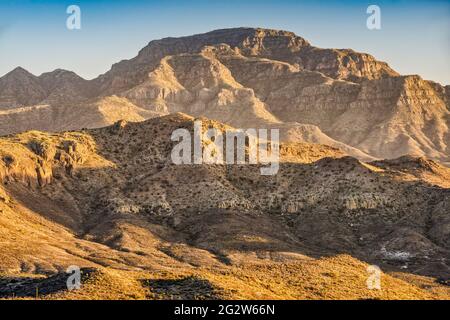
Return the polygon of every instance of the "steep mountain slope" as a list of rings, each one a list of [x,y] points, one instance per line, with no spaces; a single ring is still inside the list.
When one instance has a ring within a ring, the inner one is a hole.
[[[253,90],[245,88],[234,79],[229,70],[216,59],[205,54],[186,54],[164,58],[156,70],[150,73],[148,81],[126,92],[124,96],[143,108],[154,109],[153,105],[158,105],[156,111],[160,110],[168,113],[177,112],[184,112],[197,116],[201,115],[212,118],[221,120],[234,126],[243,128],[252,127],[265,127],[269,125],[281,123],[275,117],[266,110],[265,105],[254,96]]]
[[[138,56],[130,60],[122,61],[114,65],[110,71],[96,80],[102,92],[112,93],[135,86],[145,78],[147,73],[155,67],[159,60],[166,56],[184,53],[197,53],[205,46],[211,46],[223,44],[227,44],[231,47],[239,49],[244,56],[255,56],[297,64],[303,69],[321,72],[331,77],[339,79],[356,78],[377,78],[396,75],[398,74],[385,64],[377,61],[371,55],[358,53],[351,50],[322,49],[311,46],[309,42],[291,32],[257,28],[232,28],[212,31],[204,34],[177,38],[168,38],[152,41],[139,52]]]
[[[46,91],[40,83],[38,78],[22,68],[18,67],[1,78],[0,79],[0,109],[7,109],[27,105],[37,104],[46,98]]]
[[[37,77],[20,67],[18,67],[0,79],[0,109],[11,109],[15,108],[41,104],[48,104],[63,105],[69,102],[77,102],[85,100],[89,95],[90,90],[89,86],[89,82],[72,72],[60,69],[45,73]]]
[[[42,103],[45,103],[59,105],[66,104],[69,102],[80,102],[87,99],[90,95],[89,82],[80,77],[73,72],[60,69],[58,69],[51,72],[44,73],[38,77],[43,86],[48,93],[48,95]]]
[[[209,282],[218,296],[255,298],[264,274],[270,270],[273,279],[285,279],[261,294],[268,298],[319,298],[408,297],[433,298],[433,287],[448,299],[448,290],[435,283],[426,290],[385,275],[384,289],[376,294],[366,288],[365,265],[354,258],[377,264],[387,271],[400,269],[425,283],[424,275],[445,279],[449,272],[450,201],[448,185],[449,169],[432,162],[411,158],[407,161],[363,163],[327,146],[304,144],[282,144],[280,171],[275,176],[260,176],[259,165],[173,165],[169,156],[175,143],[170,141],[171,132],[180,127],[192,132],[194,118],[179,113],[138,123],[119,122],[112,126],[99,129],[51,134],[34,131],[0,139],[1,214],[0,221],[2,271],[15,278],[22,273],[52,274],[73,264],[98,269],[98,277],[112,277],[111,286],[132,286],[141,297],[153,297],[158,292],[167,298],[170,292],[157,284],[174,278],[189,282],[199,278]],[[324,286],[313,281],[318,273],[336,270],[332,277],[339,283],[351,273],[355,277],[344,287],[336,286],[335,280],[325,285],[330,289],[323,297]],[[214,127],[222,131],[230,127],[202,118],[204,128]],[[296,284],[296,290],[287,290],[286,280]],[[99,290],[105,285],[95,281],[89,285]],[[334,255],[345,252],[355,258]],[[243,280],[253,273],[251,281]]]
[[[119,120],[136,121],[141,121],[162,115],[162,113],[155,112],[137,107],[126,99],[115,96],[111,96],[102,98],[94,99],[78,104],[56,105],[39,105],[5,110],[0,112],[0,130],[1,134],[22,132],[32,129],[37,130],[54,131],[73,130],[83,128],[96,128],[109,125]]]
[[[285,63],[256,58],[248,58],[236,53],[228,46],[220,46],[212,51],[225,66],[229,67],[234,77],[242,84],[253,89],[257,97],[267,105],[269,110],[281,120],[313,124],[335,140],[340,141],[378,158],[392,158],[407,154],[418,156],[424,155],[445,162],[449,161],[448,149],[450,112],[441,86],[423,80],[418,76],[390,77],[374,80],[365,80],[360,83],[333,80],[320,73],[301,71]]]
[[[147,119],[160,114],[183,112],[195,116],[204,116],[241,128],[280,128],[282,140],[289,142],[309,142],[326,144],[343,149],[349,154],[365,161],[382,158],[395,158],[408,154],[427,157],[445,164],[450,164],[450,112],[449,89],[431,81],[426,81],[415,75],[401,76],[384,63],[367,54],[347,49],[323,49],[314,47],[307,41],[291,32],[256,28],[234,28],[214,31],[192,36],[151,41],[135,58],[117,63],[106,73],[88,82],[67,71],[59,70],[36,77],[19,68],[0,79],[0,108],[9,110],[0,113],[0,135],[31,129],[58,130],[89,128],[112,124],[118,117],[109,117],[95,106],[111,103],[108,107],[116,115],[132,121]]]
[[[427,82],[416,76],[407,76],[390,79],[377,80],[363,84],[357,99],[350,104],[350,109],[338,117],[333,125],[326,132],[337,139],[354,146],[368,153],[380,158],[389,158],[409,154],[416,156],[425,156],[447,162],[449,161],[450,121],[450,113],[445,103]],[[347,128],[355,122],[359,124],[358,128],[354,126],[350,132]]]

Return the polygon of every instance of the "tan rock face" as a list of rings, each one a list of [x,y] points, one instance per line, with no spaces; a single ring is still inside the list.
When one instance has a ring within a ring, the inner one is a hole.
[[[138,121],[173,112],[182,112],[195,116],[204,116],[241,128],[280,128],[283,141],[323,143],[340,148],[359,159],[392,158],[407,154],[430,157],[443,163],[450,163],[449,142],[449,88],[433,82],[423,80],[418,76],[400,76],[385,63],[378,61],[370,55],[347,49],[323,49],[314,47],[306,40],[290,32],[264,29],[239,28],[212,31],[208,33],[178,38],[167,38],[150,42],[135,58],[115,64],[109,72],[91,81],[86,81],[67,71],[59,70],[36,77],[19,68],[0,80],[0,106],[5,110],[0,112],[0,135],[32,129],[57,131],[61,130],[100,127],[119,120]]]
[[[372,56],[355,52],[351,50],[322,49],[311,46],[308,41],[291,32],[265,29],[242,28],[218,30],[193,36],[178,38],[167,38],[150,42],[135,58],[115,64],[109,72],[94,81],[99,86],[100,90],[110,94],[119,91],[132,87],[142,82],[148,72],[152,70],[164,56],[186,53],[197,53],[204,47],[225,44],[240,51],[245,56],[254,56],[288,62],[292,64],[298,64],[304,70],[318,71],[337,79],[358,79],[367,77],[371,79],[391,75],[398,75],[386,64],[375,60]]]
[[[327,132],[337,139],[360,149],[379,158],[390,158],[408,154],[419,156],[425,156],[447,162],[449,158],[448,152],[449,130],[449,113],[446,104],[426,81],[417,76],[408,76],[404,77],[390,78],[363,83],[361,91],[355,101],[350,104],[350,109],[341,115]],[[360,125],[356,128],[349,127],[355,122]]]
[[[20,181],[29,186],[38,186],[42,187],[52,182],[55,172],[58,177],[62,171],[65,174],[71,175],[75,167],[84,165],[94,158],[90,157],[95,150],[95,144],[89,136],[77,133],[60,135],[51,135],[36,131],[32,131],[18,135],[11,139],[3,140],[0,144],[0,154],[2,157],[2,162],[0,168],[0,175],[4,181]]]
[[[357,82],[366,79],[378,79],[391,76],[398,76],[399,74],[390,68],[386,63],[378,61],[371,55],[356,52],[350,49],[321,49],[312,47],[301,52],[298,63],[303,66],[305,70],[317,71],[335,79],[343,79]]]

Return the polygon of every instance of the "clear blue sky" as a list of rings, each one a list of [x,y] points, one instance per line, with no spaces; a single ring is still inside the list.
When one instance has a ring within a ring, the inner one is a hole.
[[[450,1],[377,1],[325,1],[251,0],[197,1],[91,0],[87,1],[25,0],[0,0],[0,76],[20,65],[36,75],[59,68],[71,70],[88,79],[93,78],[107,71],[114,62],[131,58],[151,40],[169,36],[180,36],[206,32],[214,29],[243,26],[282,29],[292,31],[310,41],[315,46],[333,48],[352,48],[358,51],[371,53],[378,59],[385,61],[402,74],[418,74],[425,78],[450,85]],[[82,30],[70,31],[66,28],[66,8],[72,4],[80,5],[82,14]],[[366,28],[366,9],[371,3],[381,7],[381,30],[371,31]]]

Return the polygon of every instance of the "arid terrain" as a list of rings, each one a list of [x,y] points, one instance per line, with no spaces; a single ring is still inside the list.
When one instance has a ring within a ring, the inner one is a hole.
[[[118,120],[139,121],[167,113],[181,112],[195,116],[204,116],[239,128],[252,127],[276,127],[282,129],[282,139],[286,141],[319,143],[335,146],[362,160],[396,158],[404,155],[423,156],[449,164],[450,87],[426,80],[417,75],[401,76],[386,64],[365,53],[359,53],[349,49],[323,49],[312,46],[308,41],[290,32],[264,29],[237,28],[214,31],[200,35],[151,41],[134,59],[122,61],[112,66],[111,70],[95,79],[88,81],[69,71],[59,70],[36,76],[19,67],[0,79],[0,134],[18,133],[27,130],[58,131],[100,127],[111,124]]]
[[[235,28],[182,38],[168,38],[150,42],[135,58],[114,64],[110,71],[93,80],[85,80],[70,71],[58,70],[36,76],[19,67],[0,79],[0,245],[0,298],[87,299],[450,299],[450,88],[414,75],[403,76],[370,55],[347,49],[320,49],[290,32],[263,29]],[[195,119],[201,119],[205,128],[280,128],[280,169],[275,176],[260,175],[260,165],[174,165],[171,159],[173,131],[182,127],[192,132]],[[73,265],[84,268],[81,290],[66,291],[66,267]],[[382,271],[380,291],[367,288],[368,265],[378,265]]]

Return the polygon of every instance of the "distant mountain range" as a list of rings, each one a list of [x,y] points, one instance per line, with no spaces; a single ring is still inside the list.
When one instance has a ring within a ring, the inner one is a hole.
[[[450,160],[450,87],[422,79],[418,75],[401,76],[386,64],[365,53],[359,53],[349,49],[323,49],[312,46],[308,41],[291,32],[263,29],[238,28],[219,30],[192,36],[151,41],[134,59],[122,61],[112,66],[111,70],[95,79],[88,81],[69,71],[59,70],[36,76],[19,67],[0,78],[0,135],[34,129],[49,131],[102,127],[120,119],[138,121],[161,115],[180,111],[195,116],[202,115],[238,127],[278,127],[282,129],[282,139],[286,141],[322,143],[338,147],[363,160],[379,158],[394,158],[404,155],[424,156],[448,164]]]

